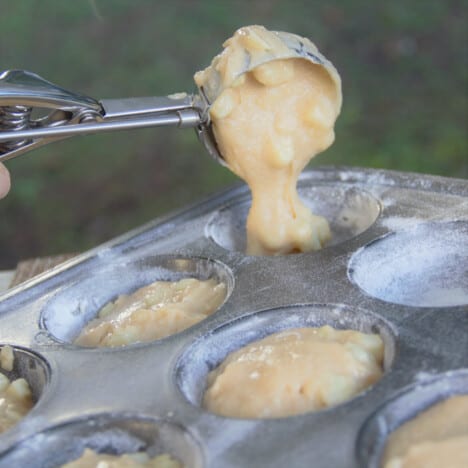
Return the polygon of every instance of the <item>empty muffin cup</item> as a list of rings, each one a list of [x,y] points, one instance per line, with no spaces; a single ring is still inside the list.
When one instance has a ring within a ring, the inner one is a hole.
[[[446,307],[468,305],[468,222],[464,221],[442,222],[421,223],[411,229],[394,232],[372,242],[355,253],[351,259],[349,266],[349,278],[367,294],[387,302],[416,307]]]

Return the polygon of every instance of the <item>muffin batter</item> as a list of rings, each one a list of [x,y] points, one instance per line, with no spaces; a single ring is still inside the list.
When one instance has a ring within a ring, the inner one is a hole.
[[[4,370],[9,372],[13,370],[14,364],[14,352],[12,347],[7,345],[4,345],[0,350],[0,367]]]
[[[336,405],[351,398],[381,378],[384,349],[382,340],[379,335],[362,333],[354,330],[338,330],[328,326],[319,328],[306,328],[288,329],[252,343],[232,353],[214,370],[208,376],[203,402],[205,408],[219,415],[237,418],[267,418],[284,417],[321,409]]]
[[[324,218],[313,214],[300,200],[296,188],[298,176],[313,156],[329,147],[334,141],[334,123],[341,109],[341,81],[336,70],[308,39],[292,35],[302,44],[306,44],[324,64],[319,65],[302,58],[280,58],[290,56],[291,52],[276,34],[259,25],[239,29],[224,45],[224,50],[206,70],[197,73],[194,78],[198,86],[208,98],[217,97],[210,107],[210,117],[218,148],[229,168],[249,185],[252,195],[252,204],[247,221],[247,253],[254,255],[274,255],[319,250],[331,237],[329,226]],[[246,63],[260,64],[244,74]],[[264,63],[273,56],[278,59]]]
[[[124,454],[120,456],[105,454],[99,454],[90,449],[86,448],[83,455],[77,460],[65,464],[60,468],[134,468],[138,467],[145,468],[183,468],[182,464],[168,454],[161,455],[151,458],[145,453]]]
[[[179,332],[206,318],[216,310],[222,303],[226,294],[226,285],[213,279],[205,280],[200,280],[193,278],[186,278],[176,282],[158,281],[144,287],[129,295],[122,295],[114,302],[107,304],[98,314],[97,318],[90,321],[75,340],[75,344],[88,347],[110,347],[127,345],[132,343],[156,340]]]
[[[468,395],[461,395],[452,397],[431,407],[403,425],[390,435],[383,456],[383,468],[468,468]]]
[[[0,433],[4,432],[14,425],[26,415],[33,406],[32,393],[26,380],[21,378],[11,381],[7,376],[0,372]],[[13,349],[9,346],[3,346],[0,351],[0,361],[1,367],[8,371],[13,369],[14,360]]]

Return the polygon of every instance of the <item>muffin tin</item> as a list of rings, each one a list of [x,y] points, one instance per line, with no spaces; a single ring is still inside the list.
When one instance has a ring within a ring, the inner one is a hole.
[[[379,170],[326,167],[302,173],[298,186],[302,201],[330,221],[334,240],[320,252],[274,257],[245,256],[245,222],[250,200],[247,186],[240,185],[176,213],[165,216],[83,254],[19,286],[0,297],[0,345],[14,345],[16,360],[11,376],[24,376],[29,380],[37,403],[27,417],[0,437],[0,466],[55,467],[79,455],[84,446],[115,453],[145,449],[152,455],[169,451],[190,467],[305,467],[330,468],[377,467],[386,435],[404,421],[437,400],[454,393],[468,393],[468,183],[463,180]],[[286,328],[324,325],[380,333],[385,343],[384,378],[356,397],[331,409],[280,419],[256,420],[226,418],[209,413],[200,407],[206,375],[232,351],[252,341]],[[72,344],[80,328],[108,301],[158,279],[177,279],[188,276],[206,278],[214,276],[228,285],[224,303],[211,317],[176,335],[152,342],[111,349],[87,349]]]

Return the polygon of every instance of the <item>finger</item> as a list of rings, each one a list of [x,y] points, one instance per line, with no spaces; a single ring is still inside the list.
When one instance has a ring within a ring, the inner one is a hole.
[[[1,163],[0,164],[0,199],[6,196],[10,189],[10,175],[6,167]]]

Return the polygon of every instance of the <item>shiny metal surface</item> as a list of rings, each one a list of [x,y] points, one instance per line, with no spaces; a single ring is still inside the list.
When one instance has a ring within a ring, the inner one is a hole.
[[[200,98],[182,93],[175,96],[96,100],[87,96],[66,90],[50,82],[31,72],[22,70],[9,70],[0,74],[0,163],[51,142],[77,135],[160,126],[200,127],[207,124],[202,118],[207,115],[202,107]],[[48,115],[34,119],[30,116],[34,109],[48,110]],[[218,154],[213,153],[212,145],[207,146],[212,157],[220,158]]]
[[[298,189],[305,202],[330,220],[335,241],[320,252],[276,257],[254,257],[243,254],[244,233],[242,228],[249,200],[248,188],[242,185],[173,214],[169,214],[83,254],[0,297],[0,344],[16,345],[37,355],[47,368],[45,385],[35,385],[39,402],[19,425],[0,436],[0,467],[23,466],[47,468],[63,462],[85,445],[120,451],[136,446],[156,452],[170,450],[193,467],[219,468],[258,467],[376,468],[381,448],[388,431],[429,403],[452,393],[468,393],[468,181],[378,170],[339,168],[322,168],[302,174]],[[219,363],[230,351],[274,331],[297,326],[326,324],[380,333],[385,343],[385,375],[373,387],[338,407],[288,418],[267,420],[224,419],[199,407],[207,372]],[[221,308],[204,321],[176,335],[155,342],[114,349],[82,349],[71,344],[79,328],[109,299],[160,278],[213,275],[228,283],[229,294]],[[448,296],[456,290],[456,305],[427,304],[427,295],[412,291],[410,302],[401,300],[394,290],[379,283],[379,275],[363,276],[362,264],[386,252],[387,239],[397,261],[382,277],[382,282],[402,281],[402,272],[418,279],[414,284],[426,284]],[[456,274],[452,283],[447,271]],[[411,257],[412,251],[425,253]]]

